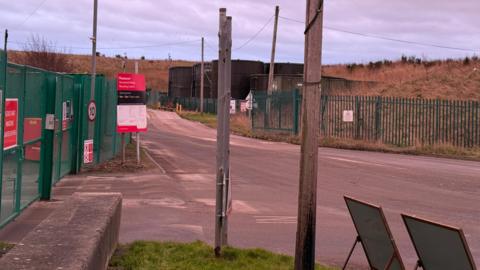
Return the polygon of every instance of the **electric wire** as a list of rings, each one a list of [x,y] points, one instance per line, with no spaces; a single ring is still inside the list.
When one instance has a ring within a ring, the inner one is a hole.
[[[478,50],[473,49],[469,48],[463,48],[443,45],[430,43],[418,42],[419,41],[406,40],[377,35],[370,34],[341,29],[333,27],[324,26],[324,28],[331,31],[344,33],[359,36],[389,41],[409,44],[416,45],[431,47],[453,50],[472,52],[476,52],[480,51],[480,49]],[[279,18],[289,21],[295,22],[301,24],[305,24],[305,22],[295,19],[290,18],[283,16],[279,16]]]

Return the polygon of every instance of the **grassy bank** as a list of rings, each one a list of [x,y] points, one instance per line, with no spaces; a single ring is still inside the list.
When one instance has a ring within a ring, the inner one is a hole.
[[[282,270],[293,269],[293,258],[285,255],[276,254],[260,249],[240,249],[228,247],[224,249],[221,257],[217,259],[214,255],[213,248],[199,241],[187,244],[168,242],[153,242],[140,241],[125,245],[121,245],[117,250],[112,258],[108,270],[132,270],[136,269],[149,270],[172,270],[176,269],[189,270],[234,270],[238,269],[247,270]],[[316,270],[333,270],[333,268],[328,268],[317,265]]]
[[[392,145],[387,145],[382,143],[368,142],[360,140],[329,138],[321,138],[318,146],[325,147],[354,150],[372,151],[390,153],[431,156],[479,161],[480,161],[480,148],[460,148],[445,144],[439,145],[427,146],[417,145],[419,146],[400,147]],[[249,120],[246,116],[234,115],[230,121],[232,133],[243,136],[272,141],[285,142],[296,144],[300,144],[300,140],[298,136],[293,136],[289,134],[276,134],[257,132],[252,132]],[[185,119],[202,123],[212,128],[216,128],[216,116],[212,114],[202,114],[194,112],[182,112],[178,114]]]

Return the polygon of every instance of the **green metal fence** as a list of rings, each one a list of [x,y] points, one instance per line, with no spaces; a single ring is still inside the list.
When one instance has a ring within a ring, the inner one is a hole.
[[[443,144],[469,148],[480,146],[480,134],[479,125],[480,105],[478,101],[456,100],[422,99],[387,97],[353,96],[321,96],[321,136],[328,137],[373,141],[400,146],[426,145]],[[298,134],[299,124],[301,99],[298,90],[278,92],[268,95],[263,91],[254,93],[254,107],[252,121],[252,128],[259,130]],[[353,114],[352,122],[347,119],[349,112]]]
[[[200,111],[200,99],[196,97],[169,97],[162,94],[159,98],[160,105],[166,107],[170,107],[175,108],[176,104],[182,105],[182,109],[186,110],[195,111]],[[208,113],[217,114],[217,99],[210,98],[206,98],[204,101],[204,112]]]
[[[116,82],[109,80],[102,76],[98,76],[95,99],[97,106],[97,117],[94,125],[89,125],[87,117],[87,105],[90,100],[90,75],[71,75],[55,73],[26,66],[7,63],[5,52],[0,50],[0,89],[2,97],[2,108],[0,145],[3,149],[3,155],[0,155],[0,227],[6,224],[31,203],[39,198],[50,199],[51,187],[67,174],[78,172],[82,167],[87,166],[83,162],[83,143],[88,137],[90,126],[94,127],[94,148],[95,164],[108,160],[120,151],[120,139],[116,132],[116,107],[117,99]],[[46,127],[47,115],[53,115],[53,130]]]

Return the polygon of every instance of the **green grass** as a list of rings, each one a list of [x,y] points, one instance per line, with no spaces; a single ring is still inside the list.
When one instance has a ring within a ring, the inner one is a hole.
[[[121,245],[111,259],[109,269],[122,270],[174,270],[178,269],[187,270],[234,270],[238,269],[251,270],[282,270],[293,269],[293,258],[289,256],[277,254],[260,249],[240,249],[228,247],[224,248],[221,257],[216,258],[214,254],[213,248],[204,243],[199,241],[187,244],[168,242],[156,242],[139,241],[126,245]],[[333,268],[327,268],[317,265],[316,270],[333,270]]]

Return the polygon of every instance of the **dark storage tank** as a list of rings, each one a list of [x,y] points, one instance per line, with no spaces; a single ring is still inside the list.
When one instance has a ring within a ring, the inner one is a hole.
[[[259,61],[237,60],[232,60],[231,71],[231,97],[234,99],[245,99],[250,91],[250,76],[254,74],[260,74],[264,72],[264,66],[263,62]],[[212,61],[212,70],[210,78],[212,80],[211,89],[212,94],[215,99],[217,97],[218,65],[218,60]]]
[[[211,83],[212,63],[210,62],[205,62],[204,65],[204,98],[210,98],[212,94],[211,91]],[[195,64],[193,67],[193,96],[196,97],[200,98],[201,86],[201,64],[199,63],[200,64]]]
[[[304,70],[304,65],[299,63],[275,63],[274,66],[274,74],[277,75],[292,75],[303,74]],[[266,62],[265,67],[265,74],[268,74],[270,69],[270,64]]]
[[[169,70],[168,94],[169,97],[192,97],[193,67],[170,67]]]
[[[303,81],[303,75],[299,74],[293,75],[275,75],[273,85],[273,91],[289,91],[295,89],[300,89]],[[250,77],[250,89],[257,91],[266,91],[268,87],[268,74],[255,74]]]

